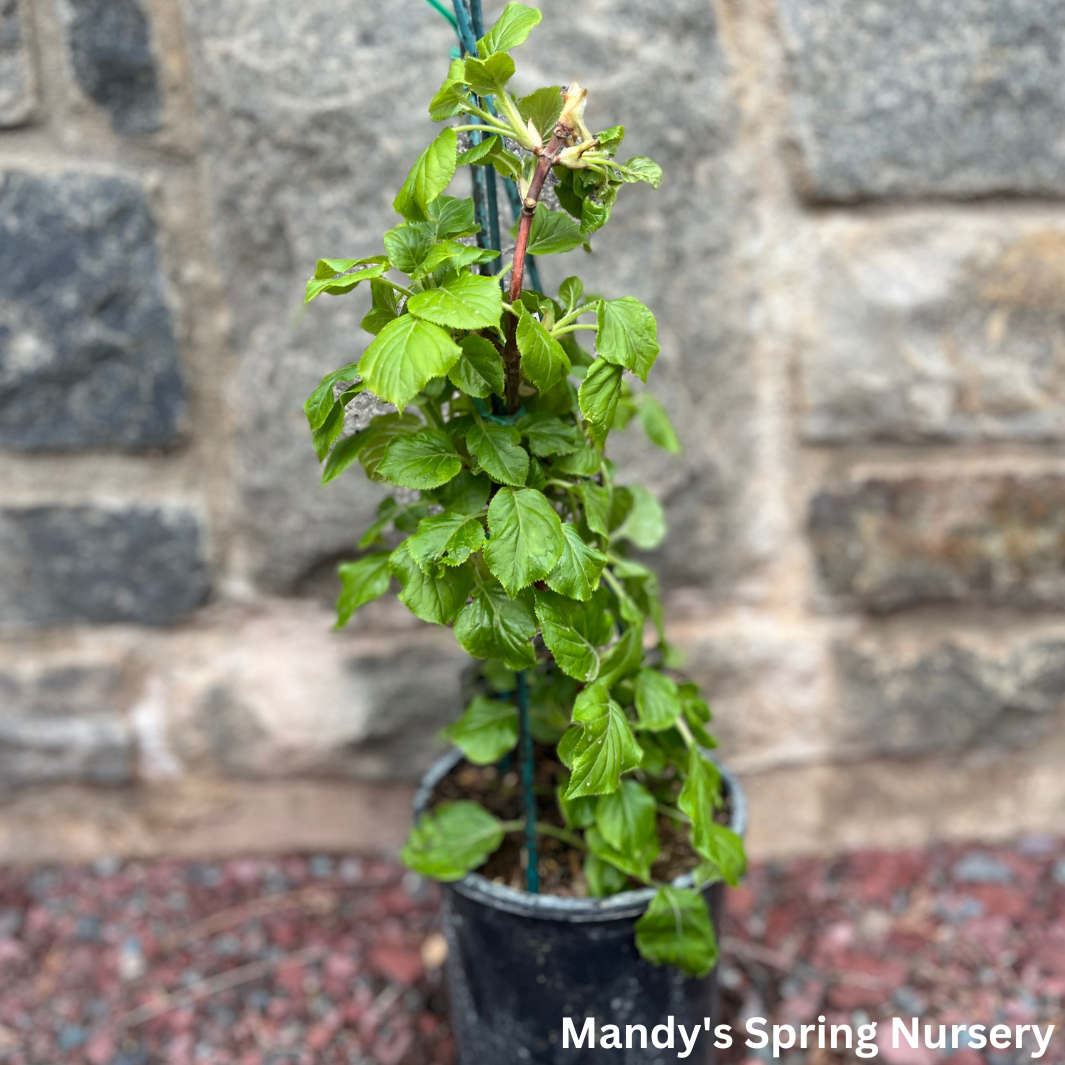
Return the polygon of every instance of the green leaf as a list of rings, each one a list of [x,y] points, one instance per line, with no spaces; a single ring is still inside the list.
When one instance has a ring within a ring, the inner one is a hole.
[[[331,451],[325,464],[321,477],[321,484],[327,484],[344,471],[358,458],[363,447],[368,442],[368,431],[364,431],[342,439]]]
[[[641,955],[656,965],[673,964],[690,976],[701,977],[710,971],[717,960],[718,949],[705,898],[699,893],[690,889],[667,887],[660,888],[644,915],[636,922],[636,945]]]
[[[711,821],[706,824],[697,851],[706,859],[700,866],[697,872],[700,881],[723,879],[731,886],[736,886],[746,871],[746,859],[742,839],[727,826]]]
[[[394,209],[408,221],[426,222],[428,205],[440,195],[450,182],[456,169],[457,151],[457,136],[453,129],[449,127],[444,129],[419,156],[400,191],[393,202]]]
[[[606,536],[610,530],[609,522],[611,501],[610,489],[586,482],[577,486],[575,490],[583,505],[585,521],[593,532]]]
[[[461,154],[458,160],[459,165],[492,165],[503,176],[516,181],[522,176],[522,164],[519,157],[505,148],[503,140],[497,135],[492,135]]]
[[[430,203],[426,212],[428,220],[426,226],[433,240],[455,239],[475,234],[480,231],[480,225],[475,222],[475,211],[472,197],[460,198],[441,195]]]
[[[323,483],[337,453],[351,441],[362,441],[353,446],[362,467],[371,480],[382,482],[378,469],[392,440],[401,435],[418,432],[425,426],[417,416],[410,414],[393,413],[375,417],[366,429],[342,441],[334,450],[323,474]],[[350,463],[350,458],[346,458],[346,465]],[[332,476],[342,471],[338,470]]]
[[[406,541],[408,552],[426,574],[434,573],[438,565],[455,566],[460,565],[468,559],[471,553],[480,550],[484,540],[484,531],[478,518],[446,511],[441,514],[422,519],[417,532]]]
[[[424,573],[409,553],[405,541],[390,555],[390,568],[402,586],[399,598],[415,616],[425,621],[442,625],[449,624],[465,601],[474,585],[474,572],[471,564],[455,567],[443,568],[439,573],[432,575]]]
[[[667,530],[664,511],[658,500],[646,489],[640,486],[630,486],[627,490],[632,496],[632,506],[624,520],[611,534],[611,540],[626,539],[642,550],[652,550],[664,540]]]
[[[561,345],[553,339],[541,323],[522,306],[520,319],[517,326],[517,344],[521,357],[521,367],[526,377],[542,392],[546,392],[570,374],[571,364]]]
[[[588,885],[589,894],[593,897],[602,897],[614,894],[624,889],[627,882],[626,874],[613,865],[600,858],[595,854],[591,852],[585,855],[583,868]]]
[[[602,358],[596,358],[588,370],[579,390],[580,408],[586,420],[601,431],[601,440],[612,424],[622,389],[622,367],[613,364]]]
[[[563,549],[564,539],[559,517],[543,494],[535,489],[501,488],[490,503],[488,515],[490,538],[484,549],[484,558],[490,571],[500,582],[511,597],[530,584],[547,576],[557,563]]]
[[[339,381],[351,381],[359,375],[359,363],[352,363],[326,375],[305,402],[304,409],[311,431],[319,429],[330,415],[334,405],[334,385]]]
[[[323,292],[332,295],[339,295],[355,289],[361,281],[379,277],[387,270],[389,265],[385,256],[375,256],[358,260],[319,260],[315,276],[307,281],[304,304],[308,304]],[[347,273],[353,266],[371,263],[363,269]],[[331,269],[332,273],[326,272],[323,278],[320,274]]]
[[[600,859],[618,868],[627,874],[645,883],[651,880],[651,865],[658,853],[659,847],[657,835],[651,836],[639,850],[625,850],[614,847],[606,841],[598,827],[593,827],[585,831],[585,839],[591,851]]]
[[[355,562],[342,564],[337,569],[342,582],[342,588],[337,604],[337,617],[336,627],[340,628],[348,622],[355,611],[365,603],[381,596],[388,590],[391,577],[389,566],[389,552],[375,552]]]
[[[487,163],[487,157],[499,146],[500,140],[498,135],[494,134],[472,145],[458,156],[458,166]]]
[[[543,203],[539,203],[531,226],[527,250],[529,254],[539,255],[568,252],[584,244],[586,239],[580,230],[580,225],[564,212],[555,212],[548,209]]]
[[[656,399],[645,392],[640,398],[638,409],[640,420],[649,439],[657,446],[675,454],[681,453],[681,446],[666,411]]]
[[[499,252],[492,249],[484,249],[450,240],[446,240],[431,246],[424,260],[410,275],[414,281],[433,274],[443,266],[447,265],[457,269],[471,264],[488,262],[498,257]]]
[[[591,600],[584,602],[575,601],[552,591],[537,589],[535,593],[536,610],[545,644],[552,654],[558,667],[568,675],[582,682],[592,682],[598,674],[600,665],[598,648],[608,642],[612,634],[613,624],[612,617],[605,611],[601,601]]]
[[[520,116],[527,122],[531,120],[546,144],[552,135],[563,107],[562,90],[560,86],[551,86],[539,89],[519,100],[517,106]]]
[[[504,833],[501,821],[474,801],[444,802],[419,819],[401,853],[401,859],[407,867],[424,876],[445,882],[458,880],[481,865],[502,843]]]
[[[401,412],[424,385],[433,377],[446,375],[461,354],[461,349],[444,329],[409,315],[403,315],[385,326],[366,350],[358,365],[365,387],[384,400],[393,403]]]
[[[635,702],[640,727],[655,731],[660,731],[672,727],[681,711],[681,704],[676,683],[669,677],[653,669],[641,669],[636,676],[635,689]]]
[[[516,424],[522,435],[528,439],[530,450],[537,456],[567,455],[577,450],[581,441],[580,435],[574,426],[549,413],[523,414]]]
[[[526,592],[513,599],[509,598],[501,586],[493,582],[480,587],[469,604],[463,607],[456,618],[454,631],[458,643],[475,658],[499,658],[511,669],[525,669],[535,666],[536,658],[532,640],[538,628],[530,593]]]
[[[470,454],[476,458],[481,467],[498,483],[519,487],[525,484],[529,468],[529,455],[520,445],[520,432],[513,426],[506,426],[491,422],[477,422],[470,427],[466,435],[466,444]]]
[[[467,93],[464,87],[464,62],[456,57],[450,63],[448,73],[441,87],[434,95],[429,106],[430,117],[436,122],[461,114],[467,102]]]
[[[478,765],[491,765],[516,746],[519,733],[517,708],[511,702],[478,695],[469,705],[460,719],[444,730],[444,735],[464,752],[468,761]]]
[[[398,317],[398,308],[395,290],[388,284],[375,278],[371,282],[372,304],[371,309],[362,320],[361,327],[367,332],[375,336],[391,321]]]
[[[554,460],[552,464],[553,469],[557,472],[574,476],[593,477],[600,471],[603,457],[601,452],[594,448],[585,445],[570,454]]]
[[[720,772],[696,748],[690,750],[687,778],[678,799],[678,806],[691,820],[691,844],[701,856],[714,864],[720,872],[721,877],[734,887],[745,870],[745,859],[742,842],[732,830],[714,821],[714,812],[718,805],[721,787]]]
[[[455,478],[433,493],[434,500],[451,512],[470,515],[478,513],[486,506],[491,490],[491,484],[487,477],[476,475],[465,469]]]
[[[488,96],[505,92],[505,86],[515,72],[515,62],[506,54],[501,52],[482,59],[470,56],[466,58],[464,80],[471,90],[478,96]]]
[[[660,350],[657,340],[657,329],[654,317],[644,305],[634,298],[628,296],[613,300],[600,300],[597,313],[598,326],[596,344],[599,355],[608,362],[629,369],[645,382]]]
[[[428,225],[423,223],[404,223],[386,232],[382,238],[392,264],[398,269],[408,274],[413,274],[422,266],[433,247],[431,235]]]
[[[342,430],[344,425],[344,404],[336,400],[325,420],[312,436],[312,443],[320,462],[323,461]]]
[[[585,796],[573,798],[567,798],[565,794],[568,779],[556,789],[557,801],[567,827],[572,828],[587,828],[595,823],[596,806],[599,800],[597,796]]]
[[[640,665],[643,659],[642,632],[643,624],[635,624],[628,628],[602,664],[599,681],[609,687],[633,673]]]
[[[468,336],[459,341],[464,357],[459,359],[448,373],[451,383],[468,395],[483,399],[493,394],[503,396],[505,387],[504,366],[499,352],[488,339],[478,336]]]
[[[637,156],[630,159],[624,164],[617,167],[622,180],[628,182],[645,181],[657,189],[661,182],[663,175],[661,167],[653,160],[645,156]]]
[[[617,125],[595,134],[595,138],[600,142],[599,150],[609,155],[613,155],[616,151],[623,139],[625,134],[624,126]]]
[[[464,272],[453,278],[440,287],[420,292],[409,298],[407,308],[412,316],[452,328],[473,329],[498,326],[502,308],[502,292],[497,278]]]
[[[568,313],[575,309],[583,293],[583,282],[577,276],[571,276],[563,280],[559,287],[559,299]]]
[[[539,10],[517,3],[512,2],[507,4],[499,19],[477,43],[478,53],[482,58],[498,52],[504,52],[523,43],[528,37],[531,31],[540,21],[542,16]]]
[[[549,587],[559,594],[581,601],[588,600],[599,585],[600,577],[607,560],[605,555],[584,542],[577,529],[571,523],[563,523],[564,544],[562,553],[557,564],[546,579]]]
[[[390,496],[383,499],[376,509],[377,517],[373,524],[364,533],[358,544],[359,549],[365,549],[376,543],[381,542],[381,535],[385,528],[391,523],[399,508],[394,498]]]
[[[687,683],[679,685],[679,694],[683,714],[696,741],[702,748],[714,748],[717,744],[713,737],[705,730],[704,725],[710,721],[711,717],[710,709],[700,696],[698,686],[692,683]]]
[[[618,788],[621,774],[636,768],[641,761],[642,752],[621,709],[610,697],[607,685],[600,681],[582,690],[574,702],[573,721],[582,730],[572,745],[570,753],[572,774],[566,797],[606,794]]]
[[[456,475],[463,466],[449,435],[441,429],[426,429],[416,433],[399,437],[389,443],[384,459],[378,470],[379,475],[400,486],[413,489],[432,489],[444,484]]]
[[[598,798],[596,810],[596,825],[603,838],[615,850],[646,856],[649,841],[654,841],[654,854],[650,856],[650,862],[658,854],[656,822],[657,805],[655,797],[642,785],[633,779],[624,779],[616,791]]]

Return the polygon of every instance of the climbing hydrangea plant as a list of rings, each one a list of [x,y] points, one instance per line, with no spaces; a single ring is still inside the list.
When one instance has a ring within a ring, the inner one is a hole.
[[[661,506],[646,488],[620,485],[605,449],[609,433],[638,417],[652,443],[674,452],[680,446],[663,409],[645,389],[631,390],[628,374],[645,382],[659,352],[655,319],[638,299],[586,296],[579,277],[566,277],[555,296],[523,288],[527,258],[588,248],[590,237],[607,222],[622,184],[644,181],[657,188],[662,170],[647,157],[616,158],[625,132],[619,125],[593,135],[584,125],[585,88],[545,87],[519,99],[506,88],[516,69],[508,51],[524,42],[541,12],[513,2],[477,44],[477,54],[453,60],[428,113],[446,125],[415,162],[393,205],[404,221],[383,235],[384,255],[319,261],[305,298],[348,293],[368,281],[373,303],[361,326],[375,338],[357,361],[326,375],[304,406],[327,483],[357,462],[372,480],[407,490],[385,499],[358,546],[369,553],[340,567],[339,625],[398,581],[400,600],[421,620],[454,628],[456,640],[482,664],[483,689],[446,733],[473,764],[490,765],[512,754],[532,759],[532,738],[552,746],[569,775],[556,797],[566,828],[537,821],[530,787],[525,820],[503,821],[473,801],[445,802],[420,818],[402,855],[412,869],[443,881],[456,880],[483,864],[510,832],[524,832],[533,855],[537,833],[557,836],[580,851],[589,892],[602,896],[641,883],[658,889],[636,930],[638,949],[648,959],[702,975],[717,959],[713,930],[702,891],[653,881],[660,814],[685,825],[698,860],[696,886],[718,878],[734,884],[745,868],[741,841],[713,816],[723,803],[719,772],[707,757],[709,712],[695,685],[677,680],[663,628],[656,576],[629,552],[657,547],[667,531]],[[521,205],[512,259],[497,272],[499,251],[474,245],[474,202],[444,194],[459,166],[490,167],[518,184]],[[342,437],[346,408],[362,392],[396,408]],[[540,202],[550,172],[561,212]],[[580,331],[595,332],[594,355],[576,341]],[[657,633],[657,647],[645,650],[646,627]]]

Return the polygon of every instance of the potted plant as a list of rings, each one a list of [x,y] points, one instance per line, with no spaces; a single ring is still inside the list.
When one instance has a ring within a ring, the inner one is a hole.
[[[428,111],[445,126],[415,162],[393,205],[403,220],[383,235],[384,254],[319,261],[305,298],[350,293],[368,281],[372,303],[362,325],[374,338],[359,360],[327,374],[304,405],[326,483],[356,464],[373,480],[396,487],[360,541],[363,556],[340,567],[339,625],[398,581],[400,601],[425,622],[453,627],[456,640],[477,662],[463,714],[445,731],[457,750],[431,770],[418,796],[417,821],[402,855],[408,867],[443,882],[453,1016],[463,1062],[575,1060],[567,1016],[585,1059],[654,1034],[648,1050],[673,1037],[673,1023],[702,1028],[717,951],[711,911],[717,884],[743,875],[742,798],[734,781],[707,757],[709,711],[696,688],[676,673],[678,657],[666,640],[656,577],[631,551],[656,547],[666,534],[662,508],[646,488],[620,484],[606,450],[609,434],[638,419],[652,443],[674,452],[680,448],[664,410],[643,387],[659,351],[654,317],[635,297],[586,295],[579,277],[566,277],[554,295],[524,286],[531,257],[588,248],[626,182],[660,183],[659,165],[641,155],[620,163],[621,125],[593,134],[584,126],[585,88],[545,87],[518,100],[506,88],[516,68],[510,54],[541,19],[537,10],[510,2],[496,24],[452,64]],[[461,166],[492,169],[517,184],[520,200],[512,255],[502,267],[470,200],[444,194]],[[580,332],[594,333],[594,353],[577,342]],[[342,434],[353,403],[358,431]],[[561,211],[541,202],[551,186]]]

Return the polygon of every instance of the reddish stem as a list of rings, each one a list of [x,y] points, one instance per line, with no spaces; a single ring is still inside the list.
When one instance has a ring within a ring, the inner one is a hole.
[[[509,298],[512,306],[520,302],[530,230],[546,178],[556,156],[572,133],[570,128],[560,123],[556,127],[552,138],[540,154],[519,219],[510,283]],[[505,372],[505,401],[508,414],[516,413],[520,406],[519,389],[521,377],[519,353],[516,340],[517,318],[512,314],[507,314],[506,341],[503,354]]]

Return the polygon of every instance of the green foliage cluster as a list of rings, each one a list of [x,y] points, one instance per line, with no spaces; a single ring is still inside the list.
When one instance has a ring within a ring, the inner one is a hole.
[[[328,374],[304,405],[326,483],[357,463],[370,479],[411,491],[385,499],[358,546],[369,553],[340,567],[339,625],[398,581],[400,600],[421,620],[453,628],[458,643],[483,664],[484,688],[446,733],[473,764],[494,764],[514,750],[519,739],[516,671],[526,671],[533,734],[555,748],[570,776],[556,797],[567,829],[538,824],[536,830],[565,838],[582,851],[589,890],[601,896],[652,880],[661,814],[685,825],[700,860],[695,882],[736,881],[745,867],[741,841],[713,817],[722,802],[719,772],[703,751],[714,743],[705,730],[710,714],[695,685],[677,680],[664,632],[656,575],[631,554],[658,546],[667,532],[661,505],[644,487],[620,485],[604,449],[609,433],[638,418],[652,443],[671,451],[680,449],[665,412],[647,391],[631,389],[628,374],[645,382],[659,352],[654,316],[638,299],[587,295],[578,276],[566,277],[555,296],[520,288],[522,256],[561,254],[582,247],[607,220],[622,184],[644,180],[657,188],[662,171],[647,157],[615,160],[625,132],[620,125],[593,135],[583,125],[584,89],[547,87],[518,99],[506,89],[516,67],[509,54],[541,19],[537,10],[513,2],[478,44],[478,55],[454,60],[429,109],[435,121],[464,117],[470,124],[445,127],[420,155],[393,204],[405,221],[383,235],[384,255],[319,261],[305,298],[349,293],[368,281],[372,304],[361,325],[374,338],[359,360]],[[448,882],[478,868],[523,821],[504,822],[473,801],[440,805],[417,824],[403,853],[406,863],[426,875]],[[653,961],[704,974],[717,958],[712,927],[702,892],[658,883],[656,897],[636,928],[639,950]],[[472,200],[444,195],[459,166],[490,166],[518,183],[524,205],[514,262],[494,274],[498,252],[468,242],[477,231]],[[363,390],[397,407],[354,434],[341,437],[346,406]],[[537,202],[547,166],[553,167],[561,212]],[[477,129],[484,138],[459,154],[457,132]],[[580,331],[594,332],[594,354],[576,342]],[[657,633],[657,647],[644,649],[647,626]]]

